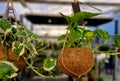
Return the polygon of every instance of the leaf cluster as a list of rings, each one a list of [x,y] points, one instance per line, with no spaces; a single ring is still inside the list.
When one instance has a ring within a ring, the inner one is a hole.
[[[76,13],[71,17],[65,15],[61,13],[60,13],[65,19],[68,23],[68,28],[67,26],[68,34],[68,35],[66,43],[66,47],[89,47],[90,42],[98,36],[99,37],[103,39],[104,39],[104,41],[100,46],[103,44],[104,44],[109,40],[109,36],[108,32],[102,29],[93,30],[93,31],[88,29],[84,26],[80,26],[78,25],[78,21],[82,19],[88,18],[99,15],[99,13],[85,12],[80,12]],[[59,36],[58,40],[64,40],[66,36],[66,34],[62,34],[64,35]]]
[[[45,77],[45,76],[40,73],[35,69],[38,67],[35,67],[31,64],[29,60],[30,60],[36,57],[39,53],[38,53],[39,51],[38,50],[43,49],[45,47],[43,43],[44,43],[39,37],[39,36],[34,33],[30,30],[23,24],[15,25],[11,24],[11,22],[9,20],[2,18],[0,20],[0,46],[3,46],[7,48],[12,48],[12,52],[16,58],[20,59],[18,58],[23,57],[26,63],[34,72],[40,76]],[[8,58],[4,61],[0,61],[1,68],[0,69],[0,78],[2,79],[6,79],[16,77],[18,73],[17,74],[18,70],[17,64],[13,63],[15,62],[9,61],[9,60],[8,50],[6,50],[5,58]],[[44,71],[50,71],[55,67],[56,63],[56,59],[52,58],[46,58],[44,62],[43,61],[43,65],[42,68],[46,70]],[[40,47],[41,45],[40,49],[38,49],[38,46],[36,45],[37,43]],[[14,68],[17,68],[15,71]],[[27,53],[27,55],[24,54]],[[12,69],[9,69],[10,68]]]

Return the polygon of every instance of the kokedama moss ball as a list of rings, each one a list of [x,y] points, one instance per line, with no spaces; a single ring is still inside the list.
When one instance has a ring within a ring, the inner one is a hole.
[[[22,57],[17,58],[12,52],[12,48],[8,48],[8,57],[7,55],[8,60],[16,63],[19,69],[18,71],[21,71],[26,65],[26,63]],[[5,49],[1,44],[0,49],[0,61],[4,61],[6,57],[5,54],[6,56]]]
[[[63,51],[60,52],[58,56],[58,58],[57,65],[60,70],[64,73],[70,76],[75,77],[80,77],[90,71],[94,64],[94,59],[92,51],[86,48],[64,48]]]

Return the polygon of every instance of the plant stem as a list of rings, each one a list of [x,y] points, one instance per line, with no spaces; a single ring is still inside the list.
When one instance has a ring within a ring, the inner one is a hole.
[[[116,50],[113,52],[112,50],[108,51],[100,51],[96,49],[92,48],[93,49],[89,48],[95,52],[108,55],[115,55],[120,54],[120,52],[116,52]]]
[[[107,41],[105,41],[101,44],[96,46],[95,49],[97,49],[107,43]]]
[[[50,78],[50,76],[46,76],[40,73],[36,70],[35,69],[31,64],[30,65],[24,56],[23,57],[26,63],[37,75],[42,77],[45,78]]]
[[[63,44],[62,53],[65,47],[68,36],[68,33],[70,26],[68,26],[67,29],[65,38]]]
[[[77,3],[78,1],[79,0],[74,0],[74,3]]]

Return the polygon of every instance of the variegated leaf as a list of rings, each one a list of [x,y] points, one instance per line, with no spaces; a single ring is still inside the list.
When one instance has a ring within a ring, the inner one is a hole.
[[[1,18],[0,21],[0,28],[2,32],[6,34],[11,31],[11,27],[12,25],[7,19]]]
[[[12,78],[17,76],[17,74],[18,68],[12,63],[8,61],[0,61],[0,79],[7,79]]]
[[[43,69],[47,71],[49,71],[53,69],[56,65],[56,59],[52,57],[46,57],[48,58],[44,59],[43,64]]]
[[[16,42],[13,42],[12,47],[13,54],[18,57],[23,55],[25,51],[24,45],[18,41],[14,41]]]
[[[24,44],[26,48],[27,49],[31,52],[35,54],[38,54],[36,49],[35,48],[35,47],[32,43],[26,42]]]

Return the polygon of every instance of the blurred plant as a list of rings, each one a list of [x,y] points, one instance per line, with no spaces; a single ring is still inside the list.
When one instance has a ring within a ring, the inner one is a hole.
[[[41,51],[44,47],[43,46],[44,42],[40,39],[38,35],[34,34],[33,32],[28,29],[27,28],[24,24],[16,25],[16,27],[13,26],[9,20],[2,18],[0,20],[0,50],[1,48],[0,53],[0,78],[3,79],[7,79],[11,78],[16,77],[18,73],[22,71],[22,69],[26,67],[26,64],[37,74],[42,77],[51,77],[52,75],[47,76],[42,74],[36,70],[39,68],[41,68],[45,70],[46,71],[50,72],[56,65],[56,59],[51,57],[44,58],[43,62],[41,67],[34,67],[31,62],[30,60],[34,59],[39,55],[38,53],[38,49],[36,45],[37,42],[41,47]],[[40,61],[39,63],[41,63]]]

